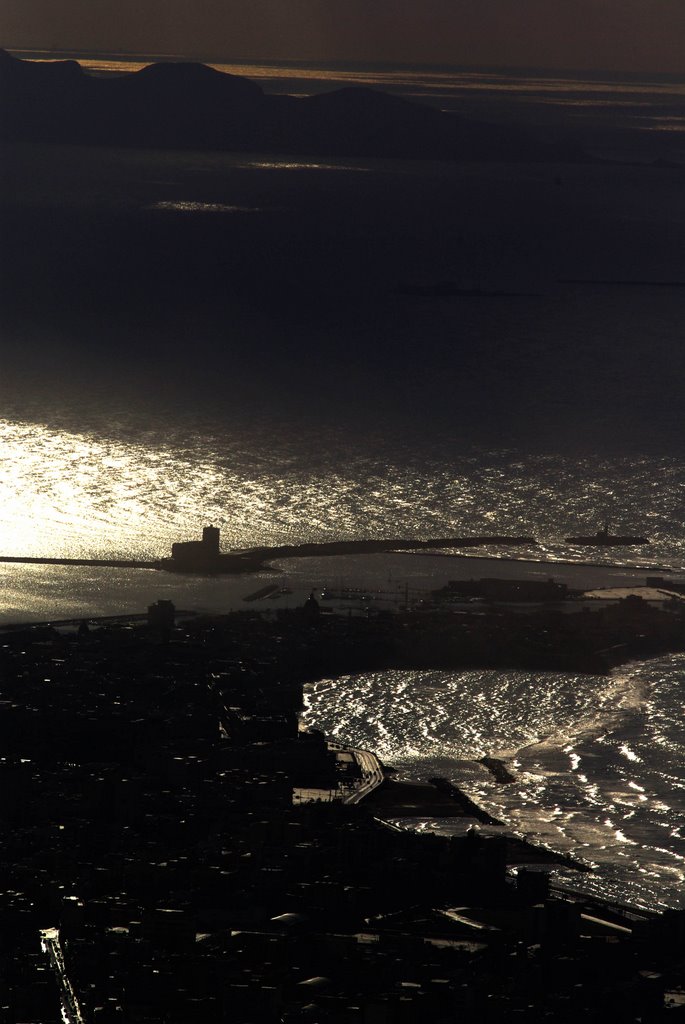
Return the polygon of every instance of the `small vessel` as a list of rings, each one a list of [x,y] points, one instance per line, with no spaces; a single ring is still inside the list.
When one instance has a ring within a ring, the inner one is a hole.
[[[598,531],[593,535],[583,535],[566,537],[564,542],[574,544],[590,546],[632,546],[647,544],[650,542],[648,538],[642,536],[624,535],[612,535],[609,531],[609,524],[606,522],[603,529]]]

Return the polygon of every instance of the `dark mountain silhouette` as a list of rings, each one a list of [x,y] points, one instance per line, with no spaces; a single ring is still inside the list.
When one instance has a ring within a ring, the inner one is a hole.
[[[342,156],[447,159],[580,160],[584,154],[573,146],[549,143],[521,129],[470,121],[426,106],[365,88],[347,88],[306,98],[265,95],[259,86],[245,79],[193,63],[159,63],[120,77],[98,78],[86,74],[75,61],[37,63],[17,59],[0,50],[0,139],[15,141],[254,151]]]

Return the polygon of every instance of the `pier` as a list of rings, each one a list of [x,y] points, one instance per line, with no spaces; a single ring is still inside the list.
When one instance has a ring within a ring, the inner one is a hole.
[[[211,527],[206,527],[201,541],[177,543],[172,546],[172,557],[155,560],[68,558],[18,556],[0,556],[0,563],[97,567],[131,569],[160,570],[177,573],[206,575],[235,574],[260,571],[268,567],[268,561],[279,559],[358,554],[366,554],[449,548],[473,548],[489,544],[536,546],[537,542],[533,537],[488,536],[439,538],[430,540],[395,538],[383,540],[351,540],[251,548],[223,554],[219,549],[219,531]]]
[[[401,538],[317,542],[246,549],[242,554],[263,560],[304,557],[384,553],[415,550],[473,548],[494,544],[512,546],[538,546],[537,540],[531,536],[482,535],[467,537],[443,537],[431,539]]]
[[[158,570],[162,568],[161,561],[116,560],[104,559],[71,558],[35,557],[21,556],[0,556],[0,563],[48,565],[105,567],[114,568],[128,568]]]
[[[484,535],[425,539],[413,538],[400,538],[307,542],[299,544],[251,547],[224,553],[219,550],[219,531],[210,527],[203,530],[203,540],[173,544],[171,556],[153,560],[41,557],[0,555],[0,563],[154,570],[181,574],[204,575],[235,575],[269,570],[271,562],[285,559],[401,553],[436,556],[451,551],[467,551],[473,557],[479,557],[498,562],[517,562],[555,567],[564,565],[609,568],[632,571],[670,573],[672,568],[655,564],[641,565],[551,558],[510,555],[479,555],[476,549],[494,545],[505,547],[537,548],[539,543],[533,536]],[[261,591],[253,596],[262,596]]]

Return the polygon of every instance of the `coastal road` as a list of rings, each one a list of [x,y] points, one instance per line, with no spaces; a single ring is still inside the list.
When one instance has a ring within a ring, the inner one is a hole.
[[[362,774],[362,781],[356,785],[354,791],[344,798],[343,802],[347,804],[358,804],[384,781],[384,775],[378,758],[372,752],[361,750],[350,750]]]
[[[59,987],[62,1005],[62,1016],[66,1024],[85,1024],[81,1011],[78,1000],[67,975],[59,930],[55,928],[41,930],[41,944],[43,951],[47,954]]]

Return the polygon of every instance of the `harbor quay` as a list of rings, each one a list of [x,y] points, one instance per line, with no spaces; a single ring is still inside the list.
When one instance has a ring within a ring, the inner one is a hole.
[[[384,665],[428,664],[431,649],[436,666],[475,661],[491,643],[498,657],[517,632],[522,642],[509,648],[510,661],[548,660],[549,650],[522,637],[549,635],[546,615],[503,612],[465,617],[446,609],[365,618],[326,614],[314,604],[268,616],[252,611],[177,621],[174,608],[165,602],[150,607],[145,622],[91,624],[67,633],[48,626],[9,630],[0,637],[0,825],[2,832],[0,914],[2,1020],[12,1024],[43,1024],[48,1020],[103,1022],[352,1022],[601,1020],[674,1021],[685,956],[685,914],[675,911],[658,914],[606,902],[557,887],[548,873],[565,858],[515,838],[442,780],[404,784],[390,778],[372,751],[358,751],[298,725],[305,682]],[[682,614],[628,603],[622,608],[559,617],[559,640],[572,617],[587,633],[586,651],[638,634],[650,645],[683,642]],[[448,838],[395,826],[394,816],[464,818],[465,834]]]
[[[255,572],[268,568],[269,562],[282,559],[353,554],[365,554],[434,549],[470,549],[492,544],[515,547],[535,547],[537,543],[533,537],[495,535],[463,537],[445,537],[429,539],[411,538],[396,538],[369,540],[336,541],[290,545],[262,546],[224,553],[220,549],[220,530],[212,525],[203,528],[202,540],[173,543],[171,557],[149,560],[0,555],[0,563],[148,569],[184,574],[230,575]]]

